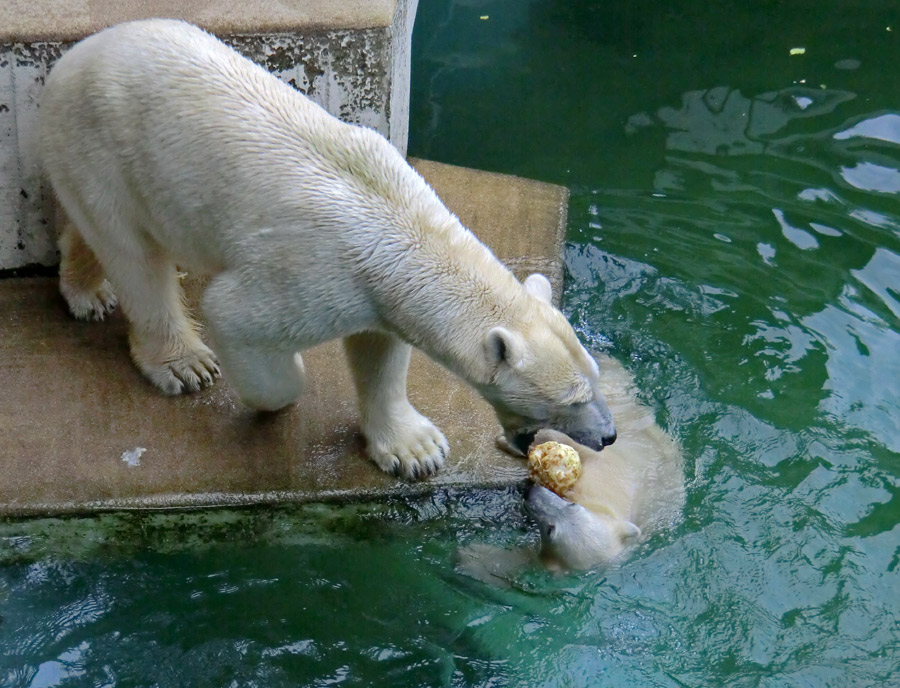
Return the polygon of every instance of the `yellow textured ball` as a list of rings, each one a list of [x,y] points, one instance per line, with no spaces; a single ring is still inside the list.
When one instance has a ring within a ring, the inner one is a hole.
[[[573,487],[581,476],[582,470],[580,458],[575,449],[567,445],[553,441],[549,441],[536,446],[530,451],[528,456],[529,476],[533,482],[546,488],[563,497]]]

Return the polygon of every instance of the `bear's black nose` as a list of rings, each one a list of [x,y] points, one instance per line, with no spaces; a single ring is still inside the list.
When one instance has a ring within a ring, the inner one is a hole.
[[[616,441],[617,437],[617,433],[614,432],[612,435],[602,438],[602,442],[604,447],[608,446],[612,444]]]

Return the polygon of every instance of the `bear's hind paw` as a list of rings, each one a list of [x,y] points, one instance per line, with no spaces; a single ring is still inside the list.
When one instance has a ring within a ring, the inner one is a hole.
[[[109,282],[105,278],[96,290],[84,290],[76,288],[66,280],[60,280],[60,291],[68,306],[70,312],[76,319],[84,321],[101,321],[117,307],[117,298]]]

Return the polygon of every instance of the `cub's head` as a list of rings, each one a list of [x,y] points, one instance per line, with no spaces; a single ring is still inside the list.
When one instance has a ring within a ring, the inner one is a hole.
[[[631,522],[595,513],[580,505],[563,499],[544,487],[531,485],[526,496],[526,509],[539,526],[542,544],[542,554],[549,562],[571,570],[583,570],[611,562],[630,544],[640,537],[641,529]]]
[[[513,327],[494,327],[487,332],[482,343],[484,355],[491,373],[490,383],[481,387],[481,393],[493,406],[503,428],[506,449],[524,455],[539,428],[550,428],[560,431],[579,443],[598,451],[615,440],[616,432],[611,413],[599,388],[599,371],[596,363],[579,342],[572,328],[561,313],[551,305],[551,289],[549,281],[537,273],[525,280],[526,304],[524,320]]]

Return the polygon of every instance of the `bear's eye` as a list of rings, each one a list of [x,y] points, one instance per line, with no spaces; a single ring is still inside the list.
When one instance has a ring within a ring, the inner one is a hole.
[[[556,526],[551,524],[547,528],[547,538],[552,540],[556,533]]]
[[[569,386],[561,398],[562,404],[571,407],[588,404],[593,400],[593,390],[590,384],[586,380],[580,379]]]

